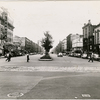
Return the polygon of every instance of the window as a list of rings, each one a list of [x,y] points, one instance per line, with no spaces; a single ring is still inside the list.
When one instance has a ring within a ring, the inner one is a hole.
[[[99,42],[99,32],[97,32],[97,45]]]
[[[89,31],[89,36],[91,36],[90,32]]]
[[[90,25],[89,27],[89,32],[90,30]]]
[[[94,38],[94,44],[96,44],[96,33],[95,31]]]

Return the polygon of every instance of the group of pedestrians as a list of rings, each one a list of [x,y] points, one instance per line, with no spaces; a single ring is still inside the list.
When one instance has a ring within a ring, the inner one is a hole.
[[[11,60],[11,56],[12,58],[11,53],[12,52],[10,52],[6,54],[6,61],[10,62]],[[29,54],[27,52],[27,62],[29,62],[30,58],[29,59]]]
[[[10,52],[6,54],[6,59],[7,57],[6,61],[9,61],[7,62],[11,61],[11,53]],[[89,58],[88,62],[92,61],[93,63],[94,57],[93,51],[89,56]],[[29,59],[29,54],[27,52],[27,62],[29,62],[30,58]]]

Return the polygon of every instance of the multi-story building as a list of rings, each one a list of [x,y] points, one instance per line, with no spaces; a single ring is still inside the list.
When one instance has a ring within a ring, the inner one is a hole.
[[[35,43],[26,37],[21,37],[21,46],[20,46],[22,50],[23,50],[30,53],[33,52],[38,52],[36,53],[41,52],[41,48],[38,43]]]
[[[77,37],[72,40],[72,50],[81,50],[82,52],[83,48],[83,35],[78,35]]]
[[[72,42],[71,38],[72,34],[69,34],[67,37],[67,52],[71,51],[72,49]]]
[[[80,37],[80,35],[78,34],[69,34],[67,37],[67,50],[68,52],[73,50],[72,45],[72,41],[75,39]]]
[[[80,35],[78,34],[72,34],[71,37],[71,41],[75,40],[75,39],[80,37]]]
[[[5,54],[5,51],[3,47],[4,47],[4,44],[9,43],[13,43],[13,31],[14,27],[13,24],[13,20],[10,19],[12,18],[10,18],[8,13],[6,9],[4,8],[0,8],[0,47],[2,50],[2,52],[3,50]]]
[[[99,54],[100,56],[100,24],[99,24],[95,27],[94,32],[94,52]]]
[[[31,48],[31,40],[30,40],[26,37],[21,37],[21,43],[22,41],[21,46],[22,49],[28,51],[26,52],[30,52]]]
[[[56,45],[54,52],[58,54],[59,52],[63,52],[63,42],[61,41],[60,40],[57,46]]]
[[[38,47],[37,45],[38,49],[37,51],[39,52],[37,53],[41,53],[45,52],[44,48],[40,45],[42,45],[40,40],[38,40],[37,43]]]
[[[90,19],[86,25],[85,23],[82,29],[83,29],[83,51],[85,52],[89,52],[94,51],[94,39],[93,32],[94,34],[94,29],[96,26],[97,25],[92,25],[90,21]]]
[[[13,43],[16,47],[17,48],[20,50],[21,49],[21,45],[22,41],[21,42],[21,37],[17,36],[14,36],[13,39]]]
[[[62,46],[63,52],[66,52],[67,50],[67,38],[66,38],[62,40]]]
[[[42,52],[42,48],[38,45],[40,44],[38,42],[37,44],[32,41],[26,37],[24,37],[14,36],[13,39],[13,43],[16,48],[16,50],[20,51],[22,53],[28,53],[26,52],[31,53],[38,52],[36,53],[41,52]]]

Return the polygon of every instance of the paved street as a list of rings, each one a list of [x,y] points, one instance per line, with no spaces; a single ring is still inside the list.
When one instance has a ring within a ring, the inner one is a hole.
[[[65,69],[63,70],[67,69],[70,70],[71,68],[71,71],[79,70],[82,71],[86,70],[87,72],[88,68],[91,72],[91,70],[94,71],[100,71],[100,62],[96,61],[95,60],[92,64],[92,62],[88,62],[88,59],[84,59],[73,57],[63,56],[65,57],[57,57],[57,55],[53,54],[51,54],[51,56],[53,59],[53,61],[38,61],[38,59],[43,55],[31,55],[30,57],[30,61],[28,64],[26,61],[26,56],[14,57],[10,60],[12,61],[10,62],[5,61],[5,58],[1,59],[0,60],[0,70],[3,71],[5,69],[9,71],[10,70],[16,71],[17,69],[20,70],[24,70],[25,68],[26,72],[28,70],[32,70],[32,72],[35,68],[35,72],[37,69],[38,71],[42,69],[44,70],[48,70],[49,68],[49,71],[53,69],[57,69],[55,70],[59,69],[61,70]]]
[[[7,62],[6,63],[5,58],[0,59],[0,99],[100,99],[100,94],[99,96],[100,90],[100,74],[99,72],[100,62],[96,61],[92,62],[88,62],[88,60],[79,58],[65,56],[63,57],[58,57],[54,54],[50,56],[53,58],[53,61],[38,61],[39,57],[43,56],[41,55],[31,55],[30,58],[31,59],[29,63],[26,62],[26,56],[12,58],[11,62]],[[91,71],[94,67],[95,71]],[[75,69],[78,68],[77,70]]]

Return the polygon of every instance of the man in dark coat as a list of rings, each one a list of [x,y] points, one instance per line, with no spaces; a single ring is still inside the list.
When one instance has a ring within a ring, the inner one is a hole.
[[[9,54],[9,61],[11,61],[11,51]]]
[[[9,61],[9,53],[7,53],[6,56],[6,61]]]
[[[7,61],[9,61],[7,62],[11,61],[11,52],[10,52],[6,54],[7,59],[5,60]]]
[[[27,54],[27,61],[28,63],[30,59],[29,58],[29,54]]]
[[[90,57],[88,62],[92,61],[93,63],[94,58],[94,54],[92,53],[91,52]]]

